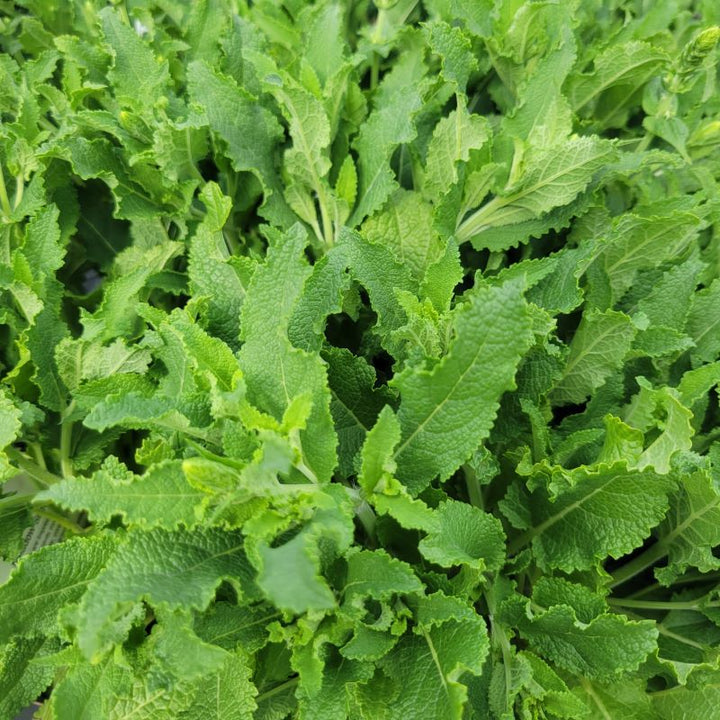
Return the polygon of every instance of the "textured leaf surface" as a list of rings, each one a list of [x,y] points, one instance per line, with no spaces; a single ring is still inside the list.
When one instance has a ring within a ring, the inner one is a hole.
[[[628,470],[622,462],[612,465],[578,469],[568,475],[569,486],[554,501],[543,492],[533,494],[530,507],[534,523],[533,546],[539,562],[544,566],[557,568],[567,571],[589,568],[609,555],[617,558],[640,546],[652,528],[662,520],[668,508],[668,494],[673,486],[672,480],[648,470],[642,472]]]
[[[456,337],[446,357],[431,371],[424,370],[402,377],[398,382],[402,400],[398,416],[402,431],[402,439],[395,453],[399,468],[399,477],[416,493],[438,475],[445,479],[464,461],[492,427],[501,393],[512,388],[517,363],[530,342],[530,323],[518,284],[507,284],[499,288],[482,289],[458,315],[456,323]]]
[[[614,311],[607,311],[603,313],[590,313],[584,316],[581,325],[573,339],[562,377],[553,392],[553,399],[560,403],[579,403],[584,401],[592,391],[600,387],[615,368],[619,367],[629,349],[636,332],[628,316]]]
[[[79,644],[87,657],[96,657],[107,649],[113,623],[127,613],[134,603],[142,599],[159,607],[203,609],[211,600],[215,589],[223,579],[231,580],[242,593],[252,592],[250,568],[244,553],[242,539],[238,534],[217,530],[199,532],[154,530],[150,532],[130,534],[101,573],[89,587],[81,603]]]
[[[372,2],[56,2],[0,2],[0,716],[11,718],[30,704],[42,720],[399,720],[651,720],[716,717],[720,636],[720,409],[720,173],[719,12],[712,0],[550,0],[376,0]]]
[[[90,478],[67,479],[55,485],[39,497],[45,500],[50,500],[63,507],[75,511],[85,509],[92,521],[109,523],[115,515],[121,515],[128,524],[144,527],[164,527],[171,530],[181,524],[188,528],[198,523],[201,506],[206,495],[188,484],[179,461],[156,465],[142,476],[118,480],[111,473],[100,471]]]
[[[59,632],[58,615],[61,609],[78,601],[83,595],[89,584],[105,566],[116,551],[117,541],[111,535],[85,539],[78,538],[60,544],[46,547],[22,561],[7,583],[0,588],[0,636],[6,641],[16,634],[55,636]]]

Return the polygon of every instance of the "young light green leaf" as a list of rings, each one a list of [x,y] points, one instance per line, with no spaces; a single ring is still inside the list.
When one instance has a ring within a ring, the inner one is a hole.
[[[358,479],[360,485],[366,494],[382,489],[377,487],[393,476],[396,469],[396,465],[393,455],[395,448],[400,441],[401,435],[401,429],[397,417],[389,406],[385,406],[380,413],[376,423],[367,434],[362,448],[361,459],[361,467]]]

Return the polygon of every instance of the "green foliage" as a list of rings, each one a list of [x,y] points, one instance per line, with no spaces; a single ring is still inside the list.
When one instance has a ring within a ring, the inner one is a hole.
[[[37,720],[507,720],[720,718],[720,235],[720,96],[717,73],[720,12],[711,0],[470,0],[234,0],[22,1],[0,4],[0,574],[0,720],[35,702]]]

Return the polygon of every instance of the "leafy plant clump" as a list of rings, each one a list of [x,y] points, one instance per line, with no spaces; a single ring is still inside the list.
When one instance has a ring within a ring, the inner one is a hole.
[[[323,720],[720,719],[720,242],[720,97],[716,69],[720,6],[715,0],[356,0],[4,1],[0,3],[0,449],[0,549],[10,576],[0,587],[0,720],[35,702],[42,720]]]

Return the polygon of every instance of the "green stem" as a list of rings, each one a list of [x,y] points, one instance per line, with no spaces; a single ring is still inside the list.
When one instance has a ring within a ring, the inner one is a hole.
[[[375,538],[375,531],[377,518],[373,509],[365,499],[357,488],[353,487],[349,487],[348,489],[355,502],[355,513],[357,518],[363,527],[369,539],[374,542]]]
[[[583,688],[588,695],[594,702],[604,720],[613,720],[610,714],[601,699],[597,694],[591,682],[585,678],[581,678],[580,681]]]
[[[38,466],[44,470],[47,470],[47,466],[41,445],[37,442],[28,442],[28,448],[32,451],[35,461]]]
[[[652,611],[693,610],[700,610],[707,607],[720,607],[720,601],[702,602],[703,598],[691,601],[648,601],[617,598],[607,598],[608,604],[614,607],[622,607],[650,610]]]
[[[385,9],[379,7],[377,17],[371,39],[371,43],[375,45],[380,44],[385,27],[387,17],[387,13]]]
[[[331,247],[334,243],[332,220],[329,210],[328,198],[322,181],[312,160],[309,143],[304,133],[302,123],[291,98],[280,89],[278,93],[283,103],[292,117],[292,120],[300,130],[296,139],[308,161],[308,168],[311,178],[311,185],[316,194],[319,206],[323,232],[319,234],[319,238],[327,247]],[[313,228],[317,234],[319,232]]]
[[[512,198],[496,197],[481,207],[474,213],[459,225],[456,231],[456,238],[458,243],[461,244],[467,241],[484,230],[492,227],[492,215],[509,203]]]
[[[370,71],[370,90],[373,91],[375,90],[378,84],[379,80],[379,56],[375,51],[372,57]]]
[[[16,189],[13,209],[17,209],[22,201],[24,189],[24,177],[21,171],[16,177]]]
[[[7,192],[7,190],[4,177],[4,173],[0,167],[0,203],[2,207],[4,214],[9,221],[12,211],[12,210]]]
[[[61,469],[63,477],[70,477],[73,475],[72,454],[72,432],[74,423],[64,418],[61,428],[60,448],[61,464]],[[63,414],[66,418],[71,415],[75,407],[74,401],[72,401]]]
[[[533,538],[537,533],[536,529],[531,528],[515,537],[508,545],[508,556],[512,556],[516,554],[526,546]]]
[[[701,454],[716,440],[720,437],[720,428],[716,428],[715,430],[711,431],[705,435],[700,436],[696,436],[693,442],[692,450],[697,453]]]
[[[635,152],[643,152],[648,149],[649,146],[654,138],[654,135],[650,133],[646,133],[645,135],[635,149]]]
[[[463,471],[464,477],[470,503],[476,507],[484,510],[484,500],[480,483],[474,470],[468,465],[463,465]]]
[[[30,504],[35,496],[35,493],[22,493],[20,494],[14,494],[0,499],[0,512],[4,512],[10,509]]]
[[[186,151],[191,171],[194,176],[202,182],[204,179],[197,166],[193,158],[192,152],[190,132],[190,128],[187,126],[185,133],[185,139]]]
[[[505,261],[505,253],[502,251],[491,251],[488,256],[488,258],[485,270],[487,272],[491,272],[500,269],[503,265]]]
[[[613,579],[610,584],[610,588],[614,588],[626,582],[640,573],[668,554],[668,547],[661,540],[628,563],[619,568],[613,575]]]
[[[496,607],[495,598],[492,589],[488,589],[483,594],[488,610],[488,617],[490,628],[491,639],[494,646],[500,648],[503,660],[503,669],[505,677],[505,683],[506,691],[511,685],[513,653],[513,649],[504,628],[495,618]],[[505,709],[507,711],[511,709],[506,704]]]
[[[323,232],[323,240],[327,248],[333,247],[335,240],[332,219],[328,207],[327,195],[321,182],[319,180],[316,189],[320,209]]]
[[[56,523],[65,529],[77,535],[87,534],[92,528],[84,528],[69,518],[48,508],[35,508],[34,511],[36,515],[50,520]]]
[[[62,479],[49,472],[24,456],[21,452],[14,448],[7,448],[5,452],[12,462],[13,462],[32,479],[42,487],[49,487]]]
[[[255,701],[258,704],[286,690],[291,687],[294,687],[299,682],[299,677],[294,677],[274,687],[267,691],[263,692],[256,696]]]
[[[707,651],[708,647],[700,643],[694,641],[686,637],[669,630],[661,623],[657,623],[656,626],[660,634],[692,647],[696,648],[703,651]]]

